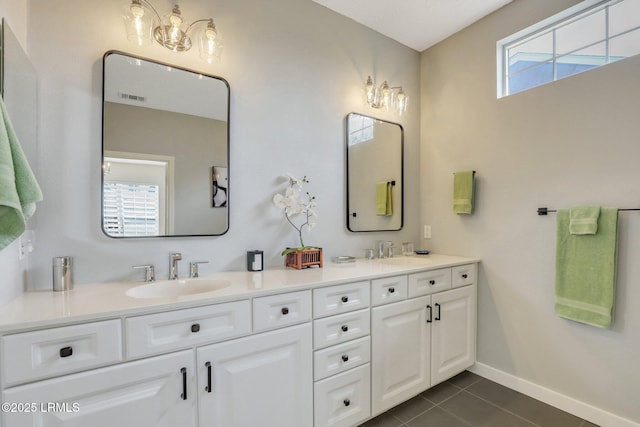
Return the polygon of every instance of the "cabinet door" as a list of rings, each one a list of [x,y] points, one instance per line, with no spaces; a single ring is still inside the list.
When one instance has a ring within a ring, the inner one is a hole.
[[[432,325],[432,385],[442,382],[469,367],[475,362],[476,324],[476,286],[466,286],[464,287],[441,293],[432,296],[434,319]]]
[[[378,307],[372,309],[372,415],[376,415],[396,405],[428,388],[430,384],[430,328],[428,323],[431,297],[427,296]]]
[[[2,426],[7,427],[157,427],[196,427],[196,403],[194,383],[193,351],[176,353],[38,382],[5,390],[2,394],[4,404],[15,404],[17,409],[24,411],[24,404],[30,403],[29,412],[3,412]]]
[[[313,424],[312,339],[311,323],[307,323],[204,347],[197,350],[199,402],[199,427],[217,427],[307,427]]]

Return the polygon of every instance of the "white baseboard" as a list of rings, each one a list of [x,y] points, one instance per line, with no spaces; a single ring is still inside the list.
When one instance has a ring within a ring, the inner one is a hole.
[[[476,362],[476,364],[469,369],[469,371],[524,394],[603,427],[640,427],[640,424],[603,410],[580,401],[552,390],[484,364]]]

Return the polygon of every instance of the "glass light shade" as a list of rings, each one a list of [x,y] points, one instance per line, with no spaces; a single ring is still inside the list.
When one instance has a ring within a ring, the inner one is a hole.
[[[215,60],[220,60],[223,48],[222,39],[221,35],[216,28],[212,18],[207,23],[207,25],[200,29],[197,34],[197,41],[201,59],[205,60],[206,62],[211,63]]]
[[[392,105],[392,92],[388,85],[387,81],[384,81],[382,85],[380,86],[381,98],[382,107],[384,107],[386,111],[389,111]]]
[[[139,45],[147,45],[152,43],[154,22],[152,13],[144,7],[139,0],[133,0],[132,2],[125,5],[123,12],[123,18],[128,40]]]
[[[397,114],[402,115],[403,115],[407,112],[408,102],[408,97],[400,88],[400,90],[396,96],[395,103],[395,107]]]

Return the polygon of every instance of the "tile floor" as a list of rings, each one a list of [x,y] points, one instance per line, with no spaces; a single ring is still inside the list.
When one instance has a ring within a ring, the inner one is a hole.
[[[596,425],[503,386],[467,371],[434,387],[372,419],[360,427],[530,427],[534,426],[545,427],[597,427]]]

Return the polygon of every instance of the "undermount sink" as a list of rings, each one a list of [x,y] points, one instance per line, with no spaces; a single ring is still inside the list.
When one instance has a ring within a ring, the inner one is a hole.
[[[127,290],[126,295],[135,298],[140,298],[144,299],[153,298],[173,298],[216,291],[227,287],[231,285],[230,281],[223,279],[193,278],[195,279],[189,279],[167,280],[154,282],[137,286]]]
[[[414,266],[426,265],[432,262],[427,258],[423,256],[403,256],[401,257],[384,258],[379,260],[380,263],[394,265],[403,265]]]

